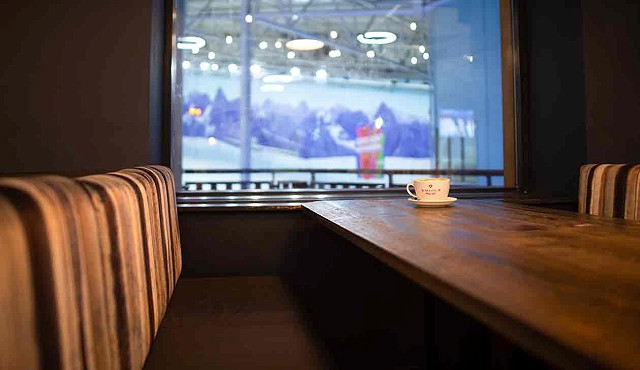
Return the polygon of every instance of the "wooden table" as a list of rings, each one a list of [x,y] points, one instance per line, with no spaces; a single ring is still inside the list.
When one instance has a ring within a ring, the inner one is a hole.
[[[507,337],[560,367],[573,368],[597,367],[627,369],[640,369],[640,223],[615,219],[607,219],[574,213],[487,200],[459,200],[453,206],[444,208],[418,208],[403,199],[387,200],[356,200],[313,202],[304,205],[305,211],[333,230],[423,287]]]

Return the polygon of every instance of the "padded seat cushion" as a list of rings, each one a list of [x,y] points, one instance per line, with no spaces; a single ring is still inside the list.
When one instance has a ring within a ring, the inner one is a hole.
[[[588,214],[637,220],[640,218],[640,197],[638,193],[640,189],[640,165],[626,164],[588,164],[582,166],[580,170],[579,199],[579,212]]]
[[[65,369],[139,369],[143,366],[151,344],[157,332],[181,271],[181,255],[174,184],[170,169],[159,166],[148,166],[74,179],[60,176],[33,176],[0,178],[0,286],[0,329],[3,333],[0,343],[0,368],[36,369],[41,367]]]
[[[153,344],[145,366],[146,370],[159,369],[253,369],[320,369],[335,368],[325,350],[306,324],[303,316],[282,278],[274,276],[251,276],[247,277],[183,278],[179,281],[157,337]]]

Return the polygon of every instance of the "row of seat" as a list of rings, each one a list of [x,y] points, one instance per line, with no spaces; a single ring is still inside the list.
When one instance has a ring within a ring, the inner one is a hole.
[[[586,164],[581,167],[580,172],[579,195],[579,212],[581,213],[636,220],[640,219],[640,165],[622,164]]]
[[[25,177],[0,178],[0,307],[0,331],[0,369],[27,369],[48,368],[71,369],[139,369],[143,366],[152,341],[157,333],[182,268],[174,183],[171,170],[160,166],[147,166],[73,179],[54,175]]]

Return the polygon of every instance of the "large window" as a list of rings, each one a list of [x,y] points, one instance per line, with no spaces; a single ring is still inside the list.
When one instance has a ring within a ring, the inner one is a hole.
[[[181,184],[189,189],[390,187],[402,185],[422,171],[441,170],[450,172],[454,184],[473,186],[500,186],[504,185],[503,114],[503,75],[501,45],[501,9],[499,0],[434,0],[430,1],[340,0],[178,0],[176,71],[174,81],[180,112],[174,116],[181,147],[177,154],[182,169]]]

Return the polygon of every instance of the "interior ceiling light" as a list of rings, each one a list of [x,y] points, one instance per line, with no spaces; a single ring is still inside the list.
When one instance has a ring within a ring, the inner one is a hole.
[[[281,92],[285,90],[285,86],[280,84],[268,84],[267,85],[263,85],[259,88],[263,92]]]
[[[396,41],[397,37],[394,33],[386,31],[369,31],[362,34],[358,34],[356,38],[360,43],[369,45],[376,44],[374,45],[388,44]]]
[[[206,41],[203,38],[195,36],[186,36],[182,37],[178,37],[177,48],[183,50],[198,50],[206,45]]]
[[[325,45],[322,41],[314,39],[295,39],[289,41],[285,44],[287,48],[291,50],[302,51],[309,51],[316,50],[321,48]]]
[[[328,72],[327,71],[323,69],[320,69],[316,71],[315,75],[317,79],[321,79],[326,80],[328,76]]]
[[[290,83],[294,80],[293,76],[289,75],[268,75],[262,78],[263,83],[281,83],[279,84],[286,83]]]
[[[256,64],[252,64],[250,67],[250,70],[252,74],[257,75],[261,73],[262,72],[262,68],[260,65]]]

